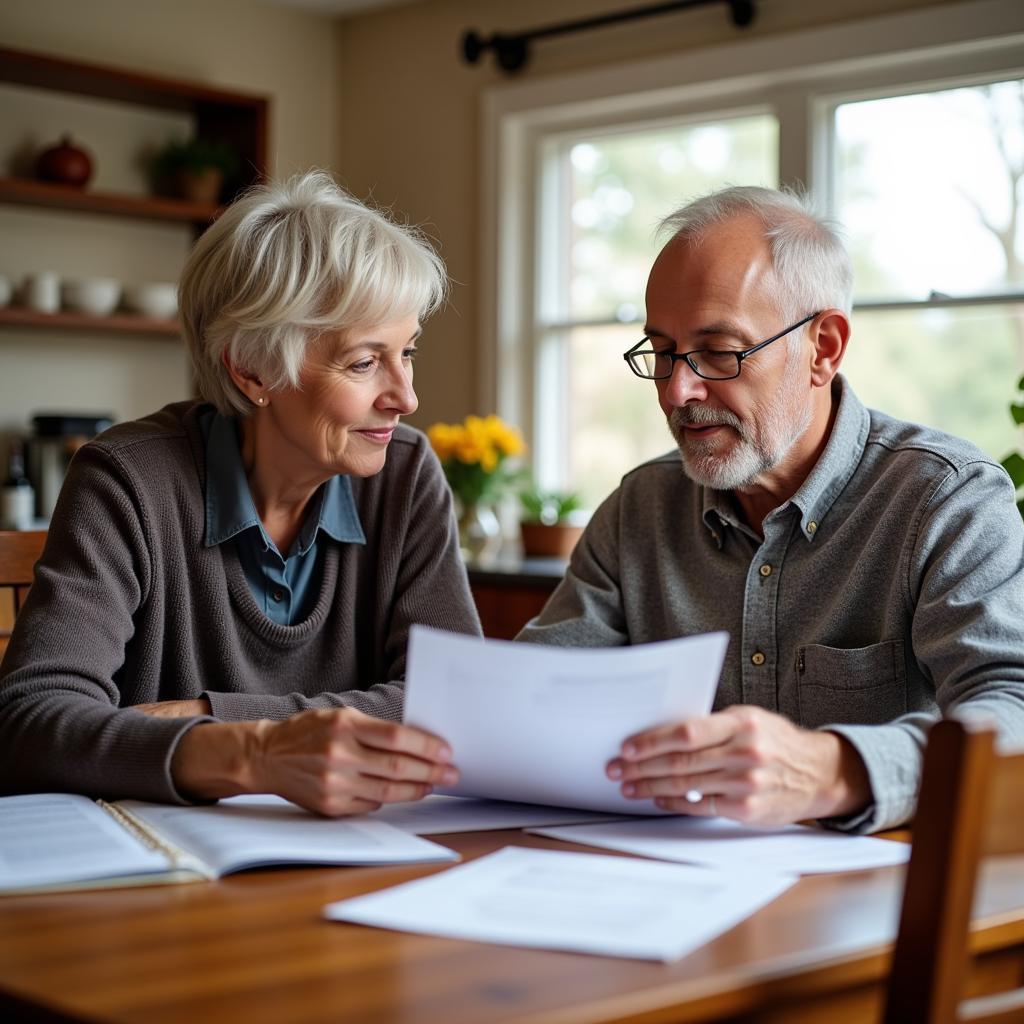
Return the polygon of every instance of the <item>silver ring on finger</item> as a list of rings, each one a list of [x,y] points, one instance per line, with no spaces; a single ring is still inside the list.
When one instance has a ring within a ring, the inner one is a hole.
[[[709,807],[710,812],[710,816],[714,817],[717,816],[716,803],[716,799],[714,795],[708,795]]]

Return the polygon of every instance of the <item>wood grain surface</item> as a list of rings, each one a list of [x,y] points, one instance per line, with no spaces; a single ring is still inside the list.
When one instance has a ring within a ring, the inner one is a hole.
[[[437,866],[373,868],[285,869],[246,872],[214,883],[0,898],[0,1020],[98,1020],[121,1024],[319,1022],[371,1024],[488,1024],[492,1022],[563,1024],[603,1021],[657,1022],[713,1020],[810,1021],[874,1020],[895,930],[903,870],[889,869],[805,878],[770,905],[692,955],[670,965],[457,941],[328,922],[319,915],[329,902],[443,870]],[[973,987],[982,991],[1006,975],[1024,942],[1024,864],[1016,862],[987,881],[975,934],[977,950],[987,955]],[[510,844],[557,849],[584,848],[509,831],[438,837],[468,859]]]

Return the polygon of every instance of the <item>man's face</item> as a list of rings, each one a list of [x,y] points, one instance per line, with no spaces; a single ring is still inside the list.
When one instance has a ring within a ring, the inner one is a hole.
[[[809,350],[796,337],[782,340],[744,360],[740,376],[723,382],[700,379],[683,361],[677,361],[671,378],[657,381],[659,401],[678,446],[685,471],[697,483],[719,490],[743,489],[777,468],[812,420]],[[736,217],[712,228],[694,248],[677,240],[669,243],[656,260],[647,287],[647,333],[656,349],[682,353],[701,348],[745,350],[783,329],[786,315],[803,316],[806,311],[779,311],[772,296],[773,270],[760,224],[752,218]]]

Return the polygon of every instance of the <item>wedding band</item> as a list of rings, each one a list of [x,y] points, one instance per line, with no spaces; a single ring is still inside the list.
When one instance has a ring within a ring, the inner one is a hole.
[[[703,795],[701,791],[694,789],[690,789],[685,792],[684,796],[686,801],[693,804],[699,803],[703,799]]]
[[[716,799],[714,795],[710,795],[708,796],[710,815],[711,817],[717,816],[716,811]]]

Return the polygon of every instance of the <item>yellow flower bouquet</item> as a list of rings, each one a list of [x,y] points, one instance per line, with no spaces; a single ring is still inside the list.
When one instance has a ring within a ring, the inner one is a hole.
[[[524,452],[525,446],[518,429],[508,426],[496,414],[485,417],[470,415],[460,424],[437,423],[428,428],[428,438],[441,463],[452,491],[464,509],[484,503],[498,501],[518,479],[520,471],[512,467],[510,461]]]

